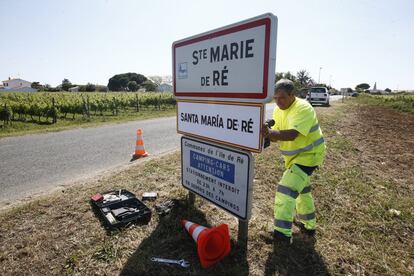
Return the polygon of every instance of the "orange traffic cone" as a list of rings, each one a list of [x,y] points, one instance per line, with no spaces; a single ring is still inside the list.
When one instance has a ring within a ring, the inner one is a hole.
[[[228,225],[224,224],[210,229],[205,227],[186,220],[182,220],[181,223],[192,237],[197,244],[197,249],[200,261],[203,268],[206,268],[216,263],[221,260],[229,254],[231,249],[230,246],[230,238],[229,234]]]
[[[143,157],[145,157],[149,155],[149,153],[145,151],[144,144],[142,137],[142,131],[143,130],[139,129],[137,131],[137,137],[135,151],[131,158],[134,160]]]

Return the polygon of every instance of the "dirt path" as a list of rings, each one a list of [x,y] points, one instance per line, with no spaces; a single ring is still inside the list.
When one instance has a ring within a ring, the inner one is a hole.
[[[412,193],[414,190],[414,185],[412,185],[414,180],[414,116],[410,114],[399,113],[389,109],[378,107],[356,106],[356,113],[350,113],[342,126],[344,133],[359,152],[360,161],[367,175],[373,175],[390,181],[394,181],[401,189],[409,189]]]

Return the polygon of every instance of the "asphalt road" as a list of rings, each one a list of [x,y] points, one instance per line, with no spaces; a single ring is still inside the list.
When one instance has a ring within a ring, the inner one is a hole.
[[[82,128],[52,133],[13,137],[0,139],[0,206],[40,193],[46,192],[60,186],[64,185],[114,169],[123,165],[129,164],[135,145],[136,129],[143,128],[143,137],[146,150],[153,156],[168,152],[179,148],[180,135],[176,134],[176,121],[175,117],[164,118],[118,124],[114,124],[93,128]],[[266,109],[266,119],[271,116],[275,104],[267,104]],[[339,96],[332,96],[331,101],[339,99]]]
[[[136,133],[136,128],[142,128],[145,148],[150,154],[155,155],[171,151],[179,146],[179,136],[176,132],[176,124],[175,117],[164,118],[110,125],[95,128],[75,129],[61,132],[6,138],[0,139],[0,205],[35,194],[47,191],[58,186],[63,185],[113,169],[119,166],[128,164],[135,147]]]

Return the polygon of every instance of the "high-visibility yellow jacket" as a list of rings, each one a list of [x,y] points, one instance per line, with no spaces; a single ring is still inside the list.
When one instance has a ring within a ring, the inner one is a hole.
[[[286,130],[295,129],[300,133],[294,141],[278,141],[279,147],[284,158],[286,168],[290,168],[294,163],[306,166],[318,166],[322,164],[324,158],[325,148],[324,140],[314,109],[306,100],[295,98],[295,100],[288,109],[282,110],[276,106],[273,112],[273,118],[276,122],[272,129],[279,130]]]

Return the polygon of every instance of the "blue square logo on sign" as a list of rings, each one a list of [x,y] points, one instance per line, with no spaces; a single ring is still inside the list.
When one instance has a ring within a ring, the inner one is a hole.
[[[186,79],[188,76],[187,62],[183,62],[185,63],[179,63],[178,66],[178,78],[181,79]]]

